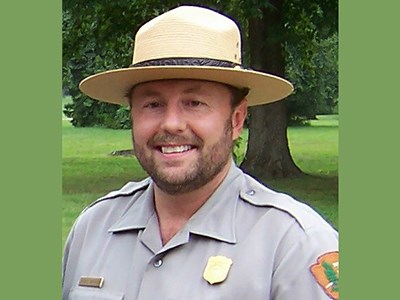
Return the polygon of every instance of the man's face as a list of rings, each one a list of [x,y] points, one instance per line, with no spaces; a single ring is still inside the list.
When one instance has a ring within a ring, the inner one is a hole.
[[[225,85],[213,82],[193,80],[164,80],[144,83],[135,87],[131,96],[132,130],[135,154],[142,166],[149,174],[161,190],[170,194],[186,193],[197,189],[209,182],[225,168],[230,160],[233,140],[237,138],[240,134],[246,113],[246,106],[244,102],[232,111],[230,90]]]

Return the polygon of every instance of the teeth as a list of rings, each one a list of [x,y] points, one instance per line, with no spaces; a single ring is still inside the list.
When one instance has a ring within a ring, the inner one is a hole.
[[[163,146],[165,147],[161,147],[161,152],[166,154],[175,153],[181,153],[190,150],[192,147],[188,145],[183,145],[181,146],[177,146],[169,147]]]

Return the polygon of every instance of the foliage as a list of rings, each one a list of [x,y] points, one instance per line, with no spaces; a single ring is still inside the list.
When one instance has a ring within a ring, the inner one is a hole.
[[[244,65],[249,67],[248,17],[263,18],[262,9],[275,9],[272,1],[265,0],[197,1],[184,1],[172,0],[159,2],[154,0],[110,1],[90,0],[86,1],[64,0],[62,16],[63,40],[63,88],[73,99],[73,103],[66,106],[65,114],[72,119],[73,125],[81,127],[100,125],[115,128],[125,128],[130,126],[128,112],[119,106],[91,100],[79,91],[78,84],[84,78],[97,72],[129,66],[131,58],[134,38],[133,33],[147,20],[177,5],[186,4],[205,5],[223,13],[236,20],[243,33]],[[296,88],[295,94],[288,98],[288,117],[299,118],[311,118],[317,114],[330,112],[337,102],[337,0],[302,1],[298,0],[282,0],[284,4],[283,14],[285,25],[281,34],[287,42],[285,44],[286,70],[287,76],[294,84]]]
[[[235,141],[232,151],[233,156],[236,166],[240,166],[243,161],[244,161],[246,153],[248,134],[248,130],[244,129],[241,135]]]
[[[72,123],[76,126],[82,127],[98,125],[102,125],[113,128],[125,128],[128,115],[122,116],[126,112],[117,105],[108,104],[91,100],[79,91],[78,86],[80,80],[95,73],[111,69],[127,66],[131,58],[132,48],[132,38],[131,31],[125,28],[134,29],[150,15],[157,13],[151,9],[156,2],[146,1],[147,5],[142,5],[141,1],[111,1],[107,2],[95,1],[63,1],[63,85],[68,94],[72,96],[74,102],[66,107],[65,115],[73,119]]]
[[[295,91],[287,100],[288,115],[290,120],[295,123],[310,119],[314,119],[317,114],[328,114],[333,112],[337,104],[338,98],[338,46],[337,23],[337,1],[327,1],[323,0],[315,1],[307,1],[294,0],[286,1],[284,7],[286,19],[285,22],[285,28],[287,36],[285,46],[286,68],[286,76],[295,85]]]

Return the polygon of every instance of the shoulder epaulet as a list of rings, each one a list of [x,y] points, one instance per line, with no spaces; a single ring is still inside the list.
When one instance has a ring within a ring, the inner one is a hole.
[[[85,208],[83,212],[100,202],[118,197],[125,196],[129,196],[141,190],[145,189],[149,186],[151,181],[149,177],[139,182],[129,182],[122,187],[121,189],[109,192],[108,194],[104,196],[99,198],[95,201]]]
[[[256,206],[271,206],[287,213],[297,220],[300,226],[305,229],[317,223],[325,223],[329,226],[326,221],[309,206],[306,204],[301,202],[286,194],[274,191],[263,185],[253,178],[246,174],[245,176],[244,182],[240,192],[240,197],[247,202]]]

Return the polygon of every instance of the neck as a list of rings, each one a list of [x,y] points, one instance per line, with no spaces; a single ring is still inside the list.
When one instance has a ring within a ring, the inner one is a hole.
[[[155,208],[158,216],[163,244],[166,244],[178,231],[182,229],[187,222],[210,197],[218,187],[224,179],[232,163],[229,161],[220,173],[204,186],[196,190],[187,193],[174,195],[168,194],[161,190],[156,185],[154,188],[154,196]]]

